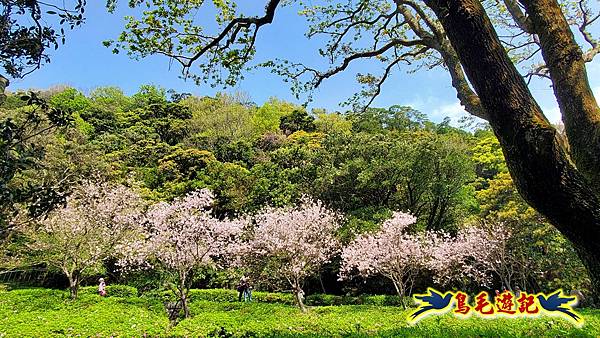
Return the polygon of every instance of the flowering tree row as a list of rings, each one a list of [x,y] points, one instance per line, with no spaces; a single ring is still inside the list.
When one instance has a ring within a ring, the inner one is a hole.
[[[203,267],[221,267],[231,266],[255,269],[268,269],[271,275],[286,282],[292,290],[298,306],[305,311],[303,286],[305,279],[315,273],[335,256],[341,253],[342,261],[339,279],[347,279],[357,276],[383,276],[390,279],[401,297],[410,294],[417,275],[426,270],[432,272],[437,283],[444,284],[463,279],[475,280],[482,284],[488,283],[491,272],[500,272],[502,267],[496,262],[502,253],[501,241],[490,235],[502,232],[488,232],[478,228],[465,228],[454,238],[442,232],[429,231],[417,233],[409,231],[416,218],[408,214],[396,211],[377,232],[360,235],[344,248],[338,239],[338,232],[343,222],[342,215],[324,206],[322,202],[303,197],[297,205],[279,208],[267,207],[253,215],[246,215],[233,219],[214,217],[211,208],[215,198],[209,190],[203,189],[169,202],[160,202],[149,206],[131,189],[116,185],[85,183],[68,200],[66,206],[53,212],[38,226],[24,227],[23,232],[28,239],[30,249],[39,253],[38,259],[63,271],[70,281],[72,297],[76,298],[80,280],[87,274],[100,271],[103,261],[111,257],[118,258],[118,265],[123,269],[156,269],[171,277],[172,290],[181,303],[185,315],[189,316],[188,295],[194,272]]]
[[[509,235],[503,227],[499,226],[487,230],[480,227],[467,227],[459,231],[455,238],[442,231],[430,231],[411,233],[408,228],[416,222],[416,218],[406,213],[395,212],[390,219],[386,220],[378,231],[361,235],[344,248],[341,255],[342,263],[340,270],[340,279],[348,279],[358,275],[362,277],[383,276],[391,280],[398,294],[402,298],[411,293],[415,280],[419,273],[426,271],[432,272],[435,283],[442,285],[446,285],[452,282],[475,282],[483,286],[488,285],[493,274],[501,278],[505,276],[503,264],[506,260],[505,244]]]

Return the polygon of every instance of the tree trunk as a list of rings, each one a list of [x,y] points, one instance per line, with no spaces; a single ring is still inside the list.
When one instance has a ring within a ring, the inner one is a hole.
[[[539,106],[532,96],[525,82],[505,51],[480,1],[476,0],[425,0],[442,24],[453,46],[458,54],[469,79],[479,96],[486,111],[491,126],[500,142],[512,177],[519,192],[525,200],[548,219],[573,244],[587,268],[592,281],[592,294],[600,295],[600,199],[590,187],[591,183],[572,163],[555,128],[548,122]]]
[[[394,278],[391,278],[394,287],[402,305],[405,310],[408,306],[408,304],[406,304],[405,298],[405,286],[401,280],[399,281]]]
[[[190,313],[188,303],[186,283],[186,278],[184,277],[180,279],[179,292],[179,297],[182,304],[182,310],[183,308],[185,318],[189,318],[190,317]]]
[[[188,303],[187,295],[184,293],[182,293],[180,298],[182,303],[182,306],[184,313],[185,318],[189,318],[190,317],[190,313]]]
[[[75,275],[68,276],[69,282],[69,284],[70,296],[73,300],[77,298],[78,294],[79,285],[80,281],[78,276],[74,274]]]
[[[298,282],[295,282],[293,288],[294,286],[294,294],[296,302],[298,306],[301,310],[303,312],[307,312],[307,309],[304,303],[304,293],[300,286]]]
[[[556,0],[522,0],[531,21],[534,33],[538,35],[541,47],[542,54],[548,68],[553,84],[553,89],[562,114],[566,132],[573,157],[579,171],[592,183],[591,187],[600,193],[600,110],[588,81],[585,56],[577,42],[561,9]]]
[[[322,276],[322,272],[320,270],[319,272],[319,280],[320,284],[323,294],[326,294],[326,290],[323,282]]]

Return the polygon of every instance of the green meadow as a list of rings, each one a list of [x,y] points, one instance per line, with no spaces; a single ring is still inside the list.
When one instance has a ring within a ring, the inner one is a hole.
[[[149,337],[160,336],[183,337],[337,337],[459,337],[566,337],[600,337],[600,310],[578,309],[585,319],[584,325],[579,329],[561,318],[545,317],[534,319],[491,319],[471,318],[464,320],[448,315],[428,317],[415,325],[407,325],[407,317],[413,309],[404,310],[401,306],[377,304],[386,302],[384,298],[363,298],[365,305],[331,305],[311,306],[307,313],[303,313],[292,304],[288,294],[256,293],[256,301],[249,303],[235,302],[235,291],[221,290],[191,290],[191,317],[172,325],[169,321],[163,304],[166,294],[157,293],[138,296],[118,288],[111,290],[114,295],[104,298],[97,296],[92,288],[84,288],[77,300],[71,300],[67,291],[37,288],[0,291],[0,337]],[[321,298],[311,302],[327,303],[332,301]]]

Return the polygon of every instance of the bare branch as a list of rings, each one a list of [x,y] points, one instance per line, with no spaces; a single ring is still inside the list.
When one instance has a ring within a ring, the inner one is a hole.
[[[413,46],[424,45],[424,42],[421,40],[407,40],[394,39],[379,49],[375,50],[371,50],[354,54],[346,57],[341,65],[322,74],[318,76],[315,82],[315,88],[319,87],[323,80],[328,78],[345,70],[349,66],[352,61],[365,58],[369,58],[384,54],[386,52],[392,48],[400,45],[401,46],[409,47]]]
[[[204,55],[210,50],[217,47],[221,50],[225,50],[234,43],[239,32],[243,29],[247,29],[254,25],[254,32],[249,46],[254,46],[258,30],[263,26],[272,23],[274,18],[275,12],[281,0],[270,0],[265,7],[265,14],[261,17],[239,17],[231,20],[227,26],[222,30],[220,34],[202,48],[194,55],[188,58],[187,56],[185,61],[179,60],[185,68],[189,68],[194,62]],[[219,45],[226,39],[225,45],[221,46]]]
[[[600,13],[599,13],[592,17],[591,10],[584,5],[583,1],[579,0],[578,5],[582,15],[582,22],[578,28],[582,35],[584,39],[592,48],[584,53],[583,58],[585,62],[591,62],[596,55],[600,52],[600,44],[598,40],[593,37],[591,33],[587,30],[589,26],[595,22],[600,16]]]

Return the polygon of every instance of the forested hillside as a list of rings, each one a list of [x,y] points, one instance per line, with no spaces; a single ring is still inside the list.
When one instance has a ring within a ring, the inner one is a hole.
[[[342,243],[348,243],[361,234],[373,232],[397,210],[413,214],[418,219],[407,231],[416,234],[426,231],[444,231],[453,236],[466,226],[474,226],[490,232],[500,232],[502,259],[489,267],[493,279],[490,288],[553,289],[587,289],[589,285],[585,270],[570,244],[518,195],[508,172],[499,143],[489,128],[481,126],[462,129],[451,126],[448,119],[438,123],[429,121],[424,113],[405,106],[343,112],[307,111],[302,107],[274,98],[259,106],[243,94],[221,94],[214,97],[200,97],[176,93],[152,86],[143,86],[136,95],[128,96],[116,87],[95,88],[87,95],[71,88],[57,88],[38,93],[53,109],[68,116],[68,123],[56,124],[47,116],[31,122],[32,101],[21,94],[9,94],[0,111],[4,135],[6,185],[1,187],[3,196],[9,196],[2,205],[2,226],[7,229],[22,220],[42,219],[45,215],[37,209],[60,207],[74,186],[89,180],[122,184],[136,191],[150,203],[169,201],[206,187],[215,194],[214,215],[222,218],[254,213],[267,206],[279,207],[297,203],[304,195],[320,200],[328,207],[345,215],[342,227],[337,235]],[[338,255],[308,281],[307,290],[334,293],[393,293],[392,283],[380,278],[338,280],[340,259]],[[28,237],[11,234],[3,250],[7,269],[26,270],[31,267],[21,249]],[[158,282],[152,272],[124,274],[115,270],[114,259],[103,262],[106,271],[118,281],[140,287]],[[233,271],[211,270],[196,276],[195,285],[232,286]],[[24,125],[18,148],[10,146],[6,135]],[[263,289],[276,290],[282,286],[257,273],[257,282]],[[434,282],[430,274],[419,274],[414,290],[422,290]],[[470,278],[451,282],[454,287],[478,288]],[[62,285],[62,279],[34,278],[34,283]],[[53,198],[40,199],[40,192]]]

